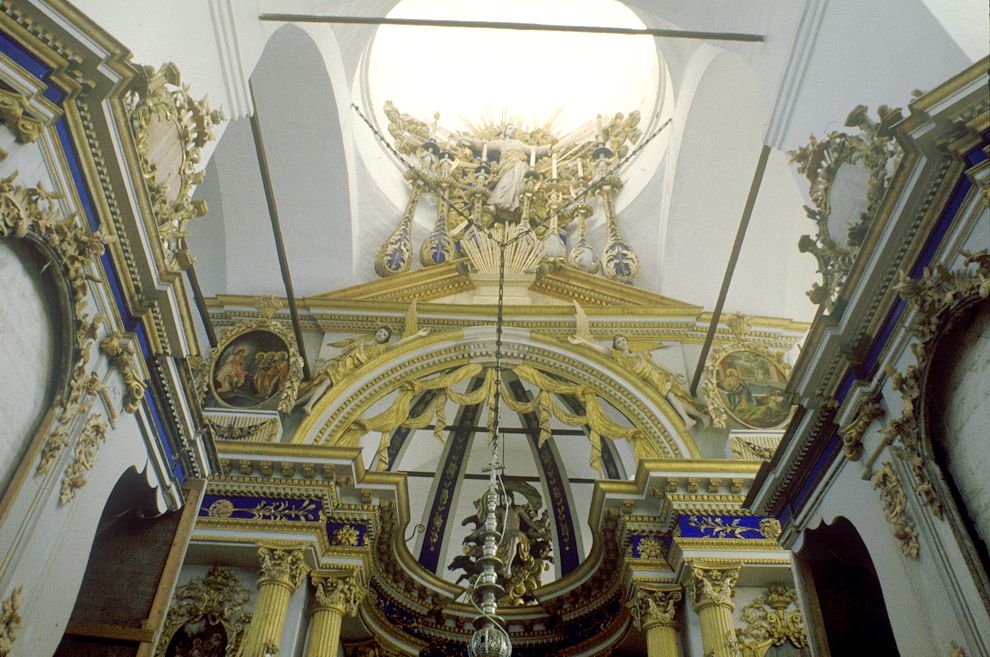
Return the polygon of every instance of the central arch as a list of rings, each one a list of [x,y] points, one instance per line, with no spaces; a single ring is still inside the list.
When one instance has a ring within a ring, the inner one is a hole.
[[[502,363],[508,368],[523,364],[564,381],[587,387],[621,415],[632,426],[641,430],[646,439],[637,442],[637,459],[682,459],[701,458],[697,446],[671,405],[642,379],[609,358],[581,349],[575,349],[569,343],[522,329],[509,327],[502,334]],[[451,330],[427,336],[395,348],[367,362],[332,388],[314,408],[313,413],[301,423],[292,438],[292,443],[337,445],[350,425],[364,414],[372,405],[408,382],[417,381],[456,367],[471,364],[494,366],[496,333],[494,326]]]

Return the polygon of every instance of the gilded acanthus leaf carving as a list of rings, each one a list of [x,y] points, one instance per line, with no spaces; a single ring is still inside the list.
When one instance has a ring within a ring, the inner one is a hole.
[[[64,505],[73,499],[87,482],[86,474],[94,468],[97,453],[102,444],[106,441],[108,426],[99,415],[91,415],[87,420],[77,440],[73,460],[66,469],[62,482],[59,500],[59,506]]]
[[[18,587],[13,590],[8,598],[4,599],[0,605],[0,657],[9,657],[18,632],[24,620],[19,612],[22,601],[22,587]]]
[[[885,516],[893,528],[894,534],[900,543],[902,554],[917,558],[919,550],[918,536],[913,524],[906,512],[906,497],[903,489],[890,463],[883,464],[877,471],[874,477],[873,487],[880,495]]]
[[[682,594],[680,590],[653,590],[639,587],[628,604],[635,627],[644,632],[657,625],[676,628],[677,624],[676,613],[676,603],[682,599]]]
[[[138,372],[134,364],[135,351],[133,343],[126,339],[126,334],[120,333],[112,333],[103,339],[100,344],[101,350],[107,353],[114,365],[120,370],[124,385],[123,410],[128,413],[133,413],[139,408],[141,400],[144,396],[147,385]]]
[[[28,99],[12,90],[0,88],[0,121],[14,132],[19,143],[30,143],[35,141],[45,126],[43,122],[27,113],[29,106]]]
[[[877,397],[865,401],[861,404],[854,418],[847,424],[838,430],[843,443],[843,452],[849,460],[856,461],[862,457],[863,452],[862,437],[874,420],[883,417],[884,411]]]
[[[329,608],[337,611],[343,615],[356,615],[359,604],[367,594],[367,590],[362,586],[356,574],[328,574],[314,573],[311,577],[314,588],[314,598],[316,605]]]

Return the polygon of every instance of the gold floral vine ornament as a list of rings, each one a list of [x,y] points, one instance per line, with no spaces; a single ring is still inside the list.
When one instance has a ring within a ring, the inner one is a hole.
[[[906,496],[898,478],[890,463],[886,462],[877,471],[874,476],[873,487],[879,493],[885,517],[891,525],[895,536],[900,543],[902,553],[906,556],[917,558],[919,551],[918,535],[911,520],[907,515],[906,506]]]
[[[778,647],[788,643],[799,649],[807,646],[808,640],[803,617],[799,608],[796,589],[780,586],[770,586],[766,593],[742,608],[741,619],[746,625],[735,630],[742,657],[762,657],[771,646]]]
[[[99,415],[94,414],[88,418],[77,440],[73,460],[66,469],[62,482],[59,500],[59,507],[74,499],[87,482],[86,476],[94,467],[97,453],[102,445],[106,441],[108,426]]]
[[[220,633],[212,630],[221,630],[225,641],[226,648],[223,654],[229,657],[236,655],[245,630],[250,620],[250,614],[244,610],[250,599],[250,592],[229,569],[214,565],[205,576],[195,578],[177,588],[166,618],[160,640],[155,652],[155,657],[164,657],[170,644],[187,637],[176,638],[177,633],[183,630],[185,635],[197,634],[210,635]]]
[[[210,110],[206,97],[196,102],[189,93],[188,86],[181,83],[179,71],[171,62],[156,70],[147,66],[143,68],[128,99],[128,108],[142,173],[150,197],[167,270],[175,272],[188,268],[193,262],[185,241],[187,224],[191,219],[206,215],[206,202],[192,199],[194,187],[203,181],[204,173],[199,167],[203,147],[214,138],[213,129],[226,118],[220,110]]]
[[[879,121],[870,120],[866,106],[860,105],[851,112],[845,126],[859,128],[859,134],[831,131],[820,141],[812,137],[807,145],[791,152],[791,162],[798,164],[798,172],[804,174],[810,182],[809,192],[814,207],[805,206],[806,214],[817,226],[817,235],[803,235],[798,244],[801,253],[810,253],[816,257],[823,282],[814,284],[808,295],[812,302],[831,311],[868,231],[876,215],[901,153],[891,128],[902,119],[901,111],[881,105],[878,109]],[[859,185],[865,186],[865,198],[855,198]],[[839,205],[849,215],[839,216]]]
[[[93,396],[104,388],[96,374],[89,369],[90,350],[99,333],[100,318],[86,316],[89,282],[101,280],[91,272],[111,237],[102,230],[93,232],[72,217],[61,218],[57,206],[59,196],[40,187],[24,187],[15,184],[17,172],[0,181],[0,238],[26,239],[44,245],[68,285],[74,330],[74,340],[68,389],[57,403],[58,407],[55,425],[42,447],[40,459],[35,471],[35,476],[45,475],[69,442],[73,420],[89,411]]]
[[[916,312],[908,328],[916,340],[910,347],[917,360],[902,373],[889,366],[885,368],[895,391],[902,395],[903,411],[899,417],[892,419],[884,431],[890,441],[897,441],[893,453],[910,464],[916,480],[915,491],[927,509],[937,518],[943,518],[943,506],[932,482],[923,448],[917,405],[921,398],[923,377],[930,365],[937,334],[955,309],[968,300],[977,299],[985,301],[990,299],[990,253],[986,250],[974,253],[963,252],[962,268],[950,270],[940,263],[926,268],[918,281],[901,272],[895,290]]]

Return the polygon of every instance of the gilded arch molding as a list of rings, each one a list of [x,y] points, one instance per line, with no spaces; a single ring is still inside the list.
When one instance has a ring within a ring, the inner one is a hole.
[[[622,414],[649,438],[643,448],[645,458],[700,458],[700,452],[673,408],[641,379],[611,359],[571,347],[568,343],[521,329],[509,327],[503,333],[503,361],[507,368],[523,363],[542,371],[588,387]],[[293,443],[337,444],[349,425],[358,419],[377,401],[409,381],[415,381],[451,368],[473,363],[489,365],[494,363],[495,327],[472,327],[433,334],[400,346],[368,362],[332,388],[315,407],[313,412],[299,427],[292,439]]]

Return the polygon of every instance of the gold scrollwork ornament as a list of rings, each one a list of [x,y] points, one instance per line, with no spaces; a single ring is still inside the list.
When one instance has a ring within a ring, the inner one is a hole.
[[[145,393],[147,386],[134,364],[135,350],[133,343],[125,338],[127,334],[116,332],[110,334],[101,341],[100,349],[108,355],[113,363],[120,371],[124,384],[124,389],[122,407],[125,412],[130,413],[136,412]]]
[[[879,121],[870,120],[865,106],[859,105],[851,112],[845,126],[859,128],[859,134],[831,131],[820,141],[812,137],[807,145],[791,152],[791,161],[798,164],[798,172],[804,174],[810,182],[809,192],[814,207],[806,206],[805,210],[818,229],[815,236],[803,235],[798,245],[801,252],[811,253],[818,261],[822,282],[814,284],[808,295],[813,303],[831,311],[868,230],[876,215],[901,153],[891,129],[902,117],[900,110],[881,105],[878,109]],[[838,216],[835,208],[840,205],[850,216]],[[861,184],[865,187],[865,198],[857,198]]]
[[[227,638],[226,656],[236,654],[245,630],[250,620],[250,614],[244,610],[250,599],[250,592],[229,569],[216,565],[211,567],[205,576],[194,578],[177,588],[166,618],[160,640],[155,652],[155,657],[164,657],[168,646],[176,632],[188,623],[204,621],[209,625],[221,625]]]
[[[203,147],[214,138],[213,129],[226,118],[220,110],[210,110],[207,98],[197,101],[189,94],[188,85],[181,84],[179,71],[171,62],[155,70],[149,66],[144,67],[128,100],[132,127],[142,172],[151,201],[167,270],[177,272],[187,268],[193,263],[185,242],[187,224],[192,219],[206,214],[206,202],[192,199],[194,187],[203,180],[204,172],[198,168]]]
[[[805,647],[808,641],[802,614],[798,606],[796,589],[779,586],[770,586],[767,592],[743,608],[741,618],[746,625],[735,630],[742,657],[761,657],[770,646],[781,646],[788,643],[799,649]]]

